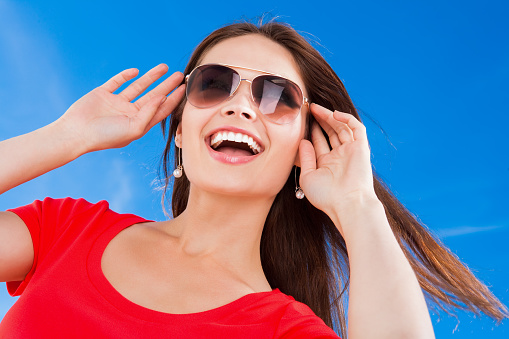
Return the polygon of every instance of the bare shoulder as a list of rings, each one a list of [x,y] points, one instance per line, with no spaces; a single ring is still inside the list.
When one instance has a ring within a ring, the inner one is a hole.
[[[105,258],[109,253],[114,254],[115,252],[115,257],[120,256],[124,257],[129,256],[132,254],[140,255],[142,253],[151,252],[155,249],[160,246],[162,242],[166,243],[171,236],[166,232],[164,225],[172,221],[167,221],[163,222],[148,222],[138,223],[126,228],[117,234],[109,243],[103,256],[103,263]]]
[[[146,222],[138,223],[126,228],[120,232],[118,234],[111,242],[130,242],[143,243],[146,241],[153,243],[155,241],[167,241],[178,237],[178,233],[173,226],[174,222],[173,220],[157,222]]]

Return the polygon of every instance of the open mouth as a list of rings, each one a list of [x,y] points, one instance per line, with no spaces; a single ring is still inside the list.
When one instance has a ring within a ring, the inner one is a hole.
[[[230,131],[219,131],[214,133],[210,137],[210,147],[214,150],[218,152],[226,154],[232,156],[253,156],[263,152],[262,146],[257,143],[251,136],[241,133],[237,133]]]

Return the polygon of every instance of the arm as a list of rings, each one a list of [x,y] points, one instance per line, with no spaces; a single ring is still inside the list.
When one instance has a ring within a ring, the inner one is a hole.
[[[56,121],[33,132],[0,142],[0,193],[3,193],[10,189],[63,165],[75,159],[86,152],[83,147],[73,135],[66,130],[60,121]]]
[[[310,202],[329,216],[345,239],[350,262],[350,289],[348,311],[348,333],[350,338],[434,338],[433,330],[424,297],[414,273],[390,227],[382,204],[378,199],[374,191],[369,147],[364,126],[353,115],[337,112],[332,112],[320,106],[312,104],[311,111],[320,125],[328,135],[332,151],[318,125],[313,126],[311,135],[312,143],[306,140],[302,141],[299,149],[302,172],[300,181],[303,189]]]
[[[388,223],[383,206],[376,197],[372,197],[344,203],[349,213],[335,213],[332,219],[336,225],[341,225],[347,246],[350,263],[350,284],[348,314],[348,328],[349,338],[434,338],[433,329],[424,297],[414,272],[411,267],[397,241]]]
[[[178,87],[169,97],[165,97],[182,82],[182,73],[176,73],[165,80],[155,88],[134,102],[130,102],[142,93],[155,81],[168,71],[167,65],[158,65],[118,94],[113,94],[121,85],[135,77],[138,72],[134,69],[129,69],[118,74],[101,86],[93,90],[77,101],[57,121],[30,133],[0,142],[0,194],[23,183],[61,166],[88,152],[104,149],[122,147],[141,137],[152,127],[170,114],[180,101],[184,92],[183,87]],[[34,256],[31,237],[23,221],[12,212],[0,212],[0,281],[11,281],[22,280],[30,270]]]
[[[131,102],[155,81],[167,72],[167,65],[158,65],[117,95],[113,94],[120,86],[137,75],[137,69],[128,69],[118,74],[74,103],[58,120],[42,128],[30,133],[0,142],[0,194],[10,189],[67,163],[88,152],[104,149],[123,147],[144,135],[148,130],[167,116],[179,102],[183,94],[183,90],[181,86],[171,94],[166,102],[162,101],[182,81],[182,73],[175,73],[158,86],[135,102]]]

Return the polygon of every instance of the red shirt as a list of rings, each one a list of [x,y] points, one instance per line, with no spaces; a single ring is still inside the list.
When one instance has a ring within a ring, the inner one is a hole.
[[[107,201],[92,204],[84,200],[46,198],[26,206],[10,210],[22,218],[30,231],[34,247],[34,264],[23,282],[7,282],[8,293],[21,296],[0,323],[0,338],[156,338],[163,337],[198,338],[337,338],[336,334],[304,304],[296,301],[278,290],[250,294],[223,306],[207,311],[189,314],[170,314],[147,309],[128,300],[115,290],[102,273],[101,266],[102,254],[109,242],[122,230],[136,223],[148,221],[140,217],[129,214],[119,214],[110,210]]]

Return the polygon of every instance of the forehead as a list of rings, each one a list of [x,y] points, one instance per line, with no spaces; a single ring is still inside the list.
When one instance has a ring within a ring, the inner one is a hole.
[[[292,54],[286,48],[271,40],[259,34],[250,34],[244,36],[236,37],[227,39],[213,46],[203,57],[200,64],[215,63],[220,63],[262,70],[268,72],[278,74],[287,78],[295,82],[305,91],[305,87]],[[242,76],[249,76],[248,71],[239,70]],[[259,74],[252,74],[254,76]]]

